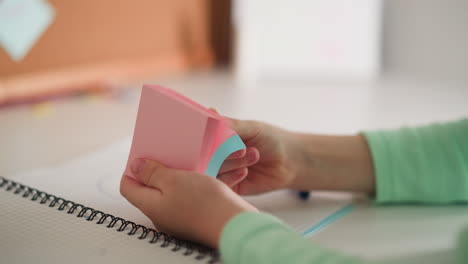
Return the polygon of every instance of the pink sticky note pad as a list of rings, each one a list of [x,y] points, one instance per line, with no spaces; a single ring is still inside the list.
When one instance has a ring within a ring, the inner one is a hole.
[[[218,147],[230,137],[236,134],[229,126],[222,116],[210,110],[174,91],[157,85],[144,85],[142,90],[133,139],[125,174],[135,178],[130,168],[130,163],[137,158],[145,158],[158,161],[169,167],[205,173],[211,157]]]

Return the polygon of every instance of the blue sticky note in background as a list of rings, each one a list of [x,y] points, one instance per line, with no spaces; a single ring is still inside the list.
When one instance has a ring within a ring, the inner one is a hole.
[[[19,61],[24,58],[24,57],[52,22],[55,14],[54,9],[44,0],[0,0],[0,44],[11,57],[14,61]]]

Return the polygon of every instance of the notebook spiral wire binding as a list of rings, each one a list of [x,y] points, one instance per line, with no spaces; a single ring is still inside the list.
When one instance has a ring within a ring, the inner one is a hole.
[[[174,238],[169,235],[124,219],[65,199],[16,182],[0,176],[0,188],[18,195],[24,198],[28,198],[32,201],[36,201],[40,204],[48,205],[48,207],[55,208],[59,211],[63,211],[71,215],[75,214],[77,218],[82,218],[88,221],[93,221],[99,225],[107,224],[106,228],[113,228],[118,232],[123,232],[130,229],[127,235],[132,236],[138,236],[137,238],[141,240],[145,240],[152,244],[156,244],[160,243],[160,248],[167,248],[175,252],[185,250],[183,256],[190,256],[194,255],[196,260],[202,260],[206,259],[208,263],[217,263],[221,260],[217,251],[204,246],[187,241]]]

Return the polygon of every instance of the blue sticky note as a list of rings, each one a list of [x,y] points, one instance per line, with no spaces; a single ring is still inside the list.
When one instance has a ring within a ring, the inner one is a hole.
[[[216,177],[221,166],[226,158],[231,154],[239,150],[246,148],[245,144],[243,142],[239,136],[236,134],[227,139],[227,140],[220,145],[213,155],[210,160],[207,168],[205,172],[208,175],[212,177]]]
[[[44,0],[0,0],[0,44],[14,61],[19,61],[24,58],[24,57],[52,22],[54,17],[54,9]]]
[[[320,222],[313,226],[307,229],[303,232],[303,236],[308,237],[313,235],[317,233],[328,226],[344,217],[346,215],[350,213],[354,210],[354,205],[352,204],[348,204],[320,221]]]

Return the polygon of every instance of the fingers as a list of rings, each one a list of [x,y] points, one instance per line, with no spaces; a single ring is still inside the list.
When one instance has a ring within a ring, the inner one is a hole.
[[[241,158],[235,159],[229,159],[225,160],[221,167],[219,171],[219,175],[239,168],[251,166],[258,162],[260,158],[260,155],[258,150],[259,149],[251,147],[253,148],[247,148],[245,156]]]
[[[246,155],[247,149],[242,149],[233,153],[229,156],[228,155],[227,159],[235,159],[242,158]]]
[[[227,159],[236,159],[244,157],[246,153],[246,149],[242,149],[242,150],[237,151],[233,153],[229,156],[228,155]],[[217,114],[219,114],[217,110],[213,108],[209,108],[209,110]],[[225,119],[229,121],[231,124],[231,119],[225,117]]]
[[[249,140],[255,137],[259,134],[261,130],[261,124],[255,121],[234,119],[234,118],[225,117],[231,127],[241,138],[244,142]]]
[[[245,126],[243,125],[242,120],[234,119],[236,118],[225,117],[225,118],[229,123],[229,124],[233,130],[235,130],[240,136],[240,132],[244,130],[245,130]]]
[[[228,123],[233,130],[240,136],[242,140],[247,141],[253,138],[259,134],[261,130],[261,126],[259,122],[248,120],[241,120],[224,116],[223,117]],[[209,108],[209,110],[219,115],[219,114],[217,110],[213,108]]]
[[[148,187],[125,175],[121,178],[120,188],[120,192],[131,204],[140,209],[143,213],[147,214],[147,213],[153,206],[159,202],[162,193],[159,189]]]
[[[138,181],[147,186],[159,189],[164,194],[165,189],[173,185],[173,183],[179,179],[185,173],[190,173],[185,171],[168,168],[162,164],[156,161],[144,159],[135,159],[130,165],[130,167],[135,176]]]
[[[226,184],[227,186],[232,187],[239,183],[240,182],[246,177],[248,173],[248,169],[245,167],[244,167],[229,172],[219,176],[216,178]]]

